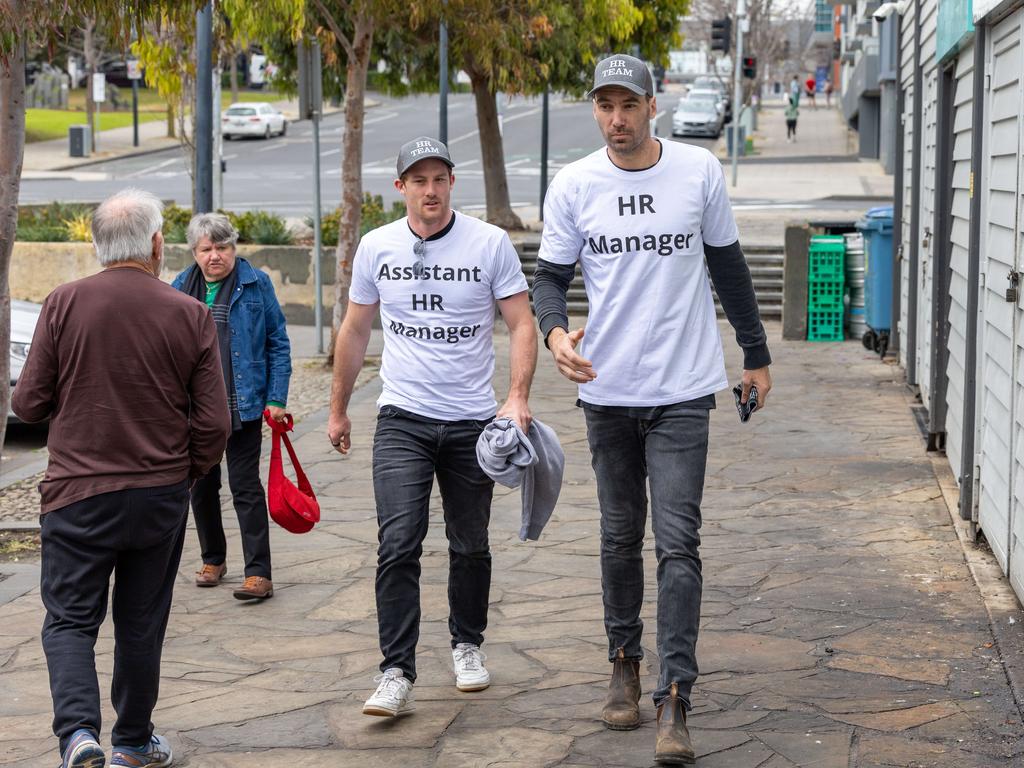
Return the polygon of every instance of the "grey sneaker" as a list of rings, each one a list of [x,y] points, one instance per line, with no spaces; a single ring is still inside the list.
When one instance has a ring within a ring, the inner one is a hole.
[[[111,768],[165,768],[172,765],[173,759],[171,747],[165,738],[154,733],[149,743],[140,747],[122,746],[115,745],[112,749]]]
[[[415,708],[413,692],[413,683],[404,677],[403,670],[396,668],[390,668],[382,674],[375,677],[374,681],[379,683],[377,689],[366,701],[363,708],[363,713],[367,715],[389,717],[395,717],[413,712]]]

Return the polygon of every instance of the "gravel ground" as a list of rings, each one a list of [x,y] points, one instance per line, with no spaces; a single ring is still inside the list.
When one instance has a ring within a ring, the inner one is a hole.
[[[330,396],[331,372],[324,364],[324,357],[299,359],[293,360],[293,372],[289,390],[289,408],[297,423],[328,405]],[[43,477],[41,473],[0,490],[0,525],[6,521],[34,521],[39,515],[40,496],[37,488]],[[356,389],[374,378],[379,370],[379,359],[368,358],[356,383]],[[264,425],[264,437],[269,438],[269,428]]]

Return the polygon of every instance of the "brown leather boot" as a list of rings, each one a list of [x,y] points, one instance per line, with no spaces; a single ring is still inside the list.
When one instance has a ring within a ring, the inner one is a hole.
[[[245,578],[242,586],[233,592],[235,598],[241,600],[263,600],[273,596],[273,585],[270,579],[257,576],[249,576]]]
[[[679,765],[695,763],[695,755],[686,722],[686,712],[682,702],[678,697],[678,684],[672,683],[669,696],[662,701],[657,710],[657,735],[655,761],[660,764]]]
[[[639,679],[639,660],[625,658],[624,649],[620,647],[613,662],[612,675],[606,700],[602,713],[602,721],[610,730],[635,730],[640,725],[639,704],[641,693],[641,685]]]
[[[195,584],[199,587],[213,587],[219,585],[227,571],[226,564],[219,565],[204,563],[200,571],[196,572]]]

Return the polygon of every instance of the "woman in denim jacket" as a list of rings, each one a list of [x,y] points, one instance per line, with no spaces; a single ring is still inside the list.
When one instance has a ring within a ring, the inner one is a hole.
[[[177,276],[172,286],[208,304],[216,323],[221,357],[232,421],[232,433],[226,448],[228,480],[241,532],[245,580],[233,593],[239,600],[263,600],[273,596],[267,507],[265,492],[259,476],[262,435],[261,422],[265,407],[276,421],[284,421],[291,369],[290,346],[283,315],[268,276],[236,255],[237,231],[224,214],[208,213],[194,216],[187,229],[187,239],[196,263]],[[217,587],[226,572],[226,543],[220,505],[221,470],[219,464],[193,486],[191,502],[202,551],[202,566],[195,576],[197,587]]]

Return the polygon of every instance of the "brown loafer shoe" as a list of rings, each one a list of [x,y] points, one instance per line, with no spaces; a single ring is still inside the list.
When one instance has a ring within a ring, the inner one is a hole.
[[[611,730],[634,730],[640,725],[639,702],[641,694],[641,685],[639,679],[639,660],[625,658],[623,648],[618,648],[613,664],[612,676],[602,714],[602,722]]]
[[[214,587],[220,584],[222,578],[226,575],[227,569],[225,563],[219,565],[204,563],[200,571],[196,572],[195,583],[197,587]]]
[[[264,600],[273,596],[273,585],[271,580],[263,577],[253,576],[245,577],[243,584],[233,592],[235,598],[241,600]]]
[[[686,712],[682,702],[678,697],[678,684],[672,683],[668,697],[663,700],[657,711],[657,735],[655,757],[656,764],[682,765],[695,763],[695,755],[686,722]]]

